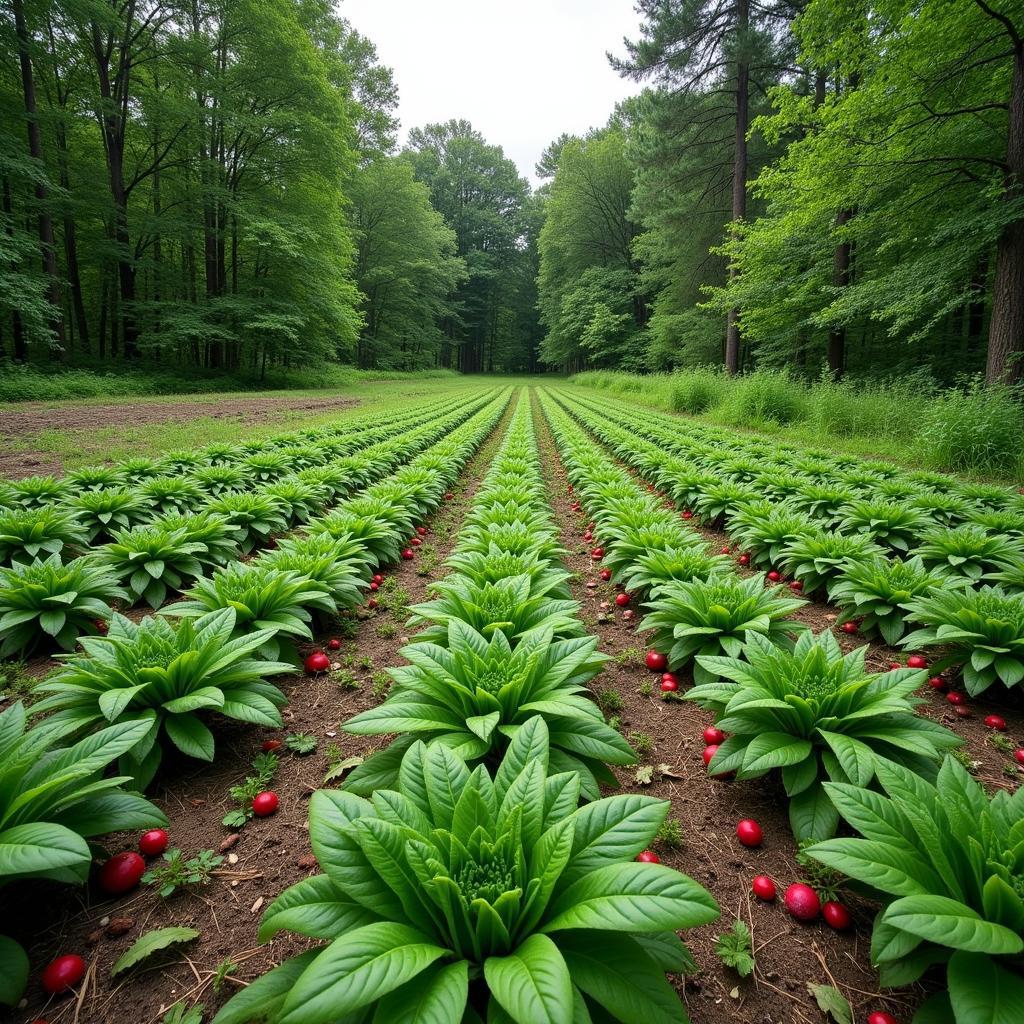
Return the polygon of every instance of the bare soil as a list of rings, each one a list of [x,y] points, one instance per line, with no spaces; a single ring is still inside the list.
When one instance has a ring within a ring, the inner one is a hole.
[[[58,429],[67,434],[73,443],[74,434],[86,436],[98,429],[122,426],[130,427],[168,422],[185,423],[201,418],[252,424],[280,419],[283,414],[297,412],[320,413],[347,408],[360,404],[360,400],[349,397],[303,397],[223,398],[216,396],[206,396],[185,401],[138,401],[131,398],[120,404],[81,404],[30,402],[0,408],[0,475],[15,479],[40,473],[57,474],[64,472],[60,460],[49,452],[26,450],[32,439],[47,430]],[[21,450],[10,450],[16,443]]]
[[[875,1010],[885,1010],[908,1022],[926,990],[919,988],[879,993],[877,974],[870,966],[870,932],[876,906],[848,891],[841,894],[853,917],[853,928],[837,933],[821,920],[805,925],[788,915],[781,902],[788,884],[809,880],[795,859],[796,845],[789,827],[785,793],[775,779],[731,781],[710,778],[703,763],[703,729],[713,723],[713,715],[698,706],[677,699],[661,700],[660,675],[646,670],[644,636],[635,630],[644,610],[631,601],[636,620],[628,621],[614,604],[615,585],[601,581],[589,549],[606,538],[582,539],[591,515],[572,511],[566,474],[544,419],[537,410],[538,433],[552,501],[573,579],[573,596],[582,603],[584,622],[600,639],[599,649],[613,657],[594,684],[595,692],[614,691],[622,700],[621,731],[644,750],[642,766],[653,768],[651,784],[638,783],[636,768],[614,768],[622,792],[642,792],[671,801],[670,817],[681,824],[683,844],[675,849],[660,843],[653,847],[663,862],[693,877],[712,893],[722,908],[720,921],[683,935],[701,971],[677,984],[694,1024],[730,1021],[739,1024],[818,1024],[824,1019],[807,986],[834,985],[849,999],[858,1022]],[[1024,741],[1024,716],[1019,709],[971,701],[971,718],[956,717],[943,695],[924,687],[922,712],[962,735],[977,776],[988,788],[1013,786],[1021,777],[1010,756],[995,749],[982,718],[995,710],[1006,718],[1010,736]],[[756,963],[755,972],[745,980],[719,962],[714,941],[739,917],[750,927]],[[835,625],[836,609],[811,601],[794,616],[818,631]],[[741,846],[734,832],[737,821],[751,817],[761,825],[766,840],[756,850]],[[765,873],[774,879],[779,897],[772,903],[761,902],[750,892],[751,879]],[[906,654],[873,643],[867,661],[879,671]],[[699,527],[714,552],[729,541],[724,533]],[[845,651],[865,643],[860,637],[838,633]],[[678,672],[681,692],[693,685],[691,671]]]
[[[26,1006],[12,1017],[19,1024],[28,1024],[41,1016],[50,1024],[156,1024],[175,1001],[203,1002],[209,1018],[236,990],[313,943],[285,932],[264,946],[256,937],[263,910],[287,887],[317,871],[308,836],[308,800],[323,785],[333,747],[336,757],[365,756],[387,745],[390,738],[350,736],[339,731],[342,722],[385,699],[380,673],[384,668],[405,663],[398,651],[408,640],[405,605],[425,601],[431,581],[444,572],[442,564],[457,540],[460,524],[508,422],[508,412],[451,489],[455,496],[426,521],[428,533],[414,560],[387,567],[378,611],[362,608],[302,650],[323,649],[331,637],[343,638],[330,672],[315,676],[291,676],[276,680],[289,696],[284,731],[260,730],[223,719],[216,724],[216,762],[207,765],[182,758],[165,759],[157,784],[148,795],[168,816],[170,843],[191,856],[203,849],[220,850],[234,832],[220,821],[233,806],[228,788],[242,783],[265,740],[300,732],[316,735],[318,750],[304,757],[281,750],[280,766],[272,787],[281,802],[274,816],[250,821],[223,851],[226,859],[211,883],[192,892],[180,891],[163,901],[149,885],[125,897],[110,899],[93,885],[83,890],[32,883],[0,891],[0,918],[4,930],[26,944],[33,967]],[[114,979],[109,968],[145,931],[170,926],[192,927],[202,933],[196,941],[173,949]],[[79,997],[46,1002],[39,983],[40,970],[55,956],[76,951],[90,966]],[[106,837],[106,853],[135,848],[136,833]],[[108,935],[111,920],[129,918],[132,927],[122,935]],[[214,984],[218,966],[230,961],[235,967],[216,991]]]

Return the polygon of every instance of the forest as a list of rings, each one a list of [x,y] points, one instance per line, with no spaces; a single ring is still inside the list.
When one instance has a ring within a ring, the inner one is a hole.
[[[539,157],[535,190],[502,149],[457,115],[440,124],[398,125],[399,69],[383,65],[374,45],[325,0],[9,0],[4,4],[0,123],[0,366],[159,366],[249,373],[338,363],[382,370],[449,368],[465,372],[624,370],[641,373],[697,366],[882,377],[926,367],[939,384],[982,373],[989,383],[1019,381],[1024,343],[1024,12],[1016,0],[637,0],[634,37],[610,41],[608,58],[618,73],[643,87],[584,135],[562,134]]]

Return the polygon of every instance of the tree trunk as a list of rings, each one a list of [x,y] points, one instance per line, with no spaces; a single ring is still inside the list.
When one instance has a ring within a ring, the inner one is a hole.
[[[63,215],[64,245],[69,298],[74,321],[78,334],[81,349],[87,353],[91,350],[89,324],[85,310],[77,248],[77,225],[74,215],[66,205]],[[64,125],[57,128],[56,136],[58,157],[59,178],[62,190],[66,193],[70,192],[70,179],[66,137]]]
[[[829,369],[836,378],[845,372],[846,354],[846,326],[838,326],[831,330],[828,337],[827,358]],[[842,241],[834,248],[833,283],[836,287],[847,287],[851,278],[851,259],[852,247],[850,241]],[[839,212],[836,218],[836,225],[839,229],[852,219],[855,211],[847,209]]]
[[[991,314],[989,327],[986,378],[988,383],[1017,383],[1024,375],[1021,357],[1024,352],[1024,217],[1019,217],[1003,228],[997,243]],[[1019,202],[1024,195],[1024,41],[1018,40],[1015,46],[1014,61],[1009,103],[1009,120],[1004,194],[1007,202]]]
[[[27,358],[27,349],[22,321],[18,309],[12,309],[12,356],[15,361],[21,363],[25,362]],[[13,205],[9,179],[5,175],[2,180],[2,195],[3,209],[7,222],[7,234],[12,237],[14,233],[13,218]]]
[[[732,221],[737,222],[746,216],[747,136],[749,116],[749,68],[746,51],[750,0],[736,0],[737,26],[736,31],[740,56],[737,63],[735,135],[732,200]],[[740,347],[739,308],[731,308],[728,314],[725,353],[726,370],[731,374],[739,372]],[[730,270],[730,282],[734,282],[738,276],[738,270],[734,265]]]
[[[108,167],[110,189],[115,213],[114,237],[117,251],[117,266],[120,301],[115,308],[119,308],[123,329],[123,353],[126,358],[134,358],[137,354],[138,330],[134,314],[135,286],[135,272],[132,259],[127,209],[127,193],[124,178],[124,139],[128,82],[118,83],[125,96],[115,98],[110,77],[110,62],[112,46],[104,47],[99,25],[93,21],[91,26],[92,42],[103,109],[101,122]],[[126,51],[128,45],[126,41],[122,47],[118,76],[128,76],[130,68],[130,59]],[[134,3],[128,3],[125,16],[129,24],[134,20]],[[112,341],[116,334],[116,322],[112,329]]]
[[[57,267],[52,219],[49,206],[48,190],[41,176],[35,185],[35,194],[38,207],[38,230],[44,270],[49,280],[48,297],[52,311],[50,325],[57,342],[59,355],[64,353],[65,337],[60,282]],[[38,162],[40,174],[45,172],[40,131],[38,121],[34,78],[29,47],[30,43],[25,17],[23,0],[13,0],[13,9],[18,46],[30,156],[34,161]]]

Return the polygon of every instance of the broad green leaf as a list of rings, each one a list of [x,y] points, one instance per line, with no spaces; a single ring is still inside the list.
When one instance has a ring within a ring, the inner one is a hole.
[[[384,996],[379,1002],[373,1020],[375,1024],[456,1024],[462,1023],[468,997],[468,964],[465,960],[440,967],[433,965],[399,989]]]
[[[1024,980],[989,956],[957,951],[949,962],[947,977],[950,1001],[957,1021],[972,1024],[1019,1024],[1024,1003]]]
[[[1004,926],[985,920],[969,906],[943,896],[929,894],[904,897],[894,902],[886,909],[885,920],[890,924],[925,940],[966,952],[1006,955],[1024,952],[1024,938]]]
[[[535,1024],[542,1021],[546,1024],[572,1024],[573,1012],[572,984],[567,966],[555,943],[545,935],[533,934],[506,957],[489,957],[484,964],[484,975],[493,996],[517,1024]]]
[[[27,984],[30,966],[28,956],[19,944],[7,936],[0,934],[0,1004],[14,1007],[20,1000]]]

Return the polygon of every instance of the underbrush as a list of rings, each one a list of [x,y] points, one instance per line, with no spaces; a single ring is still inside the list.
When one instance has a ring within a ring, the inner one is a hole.
[[[826,374],[813,383],[780,370],[762,370],[732,378],[716,367],[702,366],[666,374],[645,376],[614,371],[589,371],[572,376],[571,382],[606,392],[628,395],[656,408],[697,416],[725,426],[765,430],[799,443],[840,446],[860,454],[886,456],[932,469],[1014,480],[1022,471],[1021,440],[1024,436],[1024,410],[1018,390],[1004,387],[986,387],[977,379],[969,379],[956,388],[939,389],[925,372],[882,381],[849,379],[838,381]]]
[[[459,374],[449,370],[408,372],[364,370],[338,365],[313,369],[269,370],[262,379],[256,375],[224,373],[199,369],[177,369],[143,365],[137,366],[55,368],[0,362],[0,402],[49,401],[72,399],[248,391],[337,389],[374,381],[415,379],[454,378]]]

